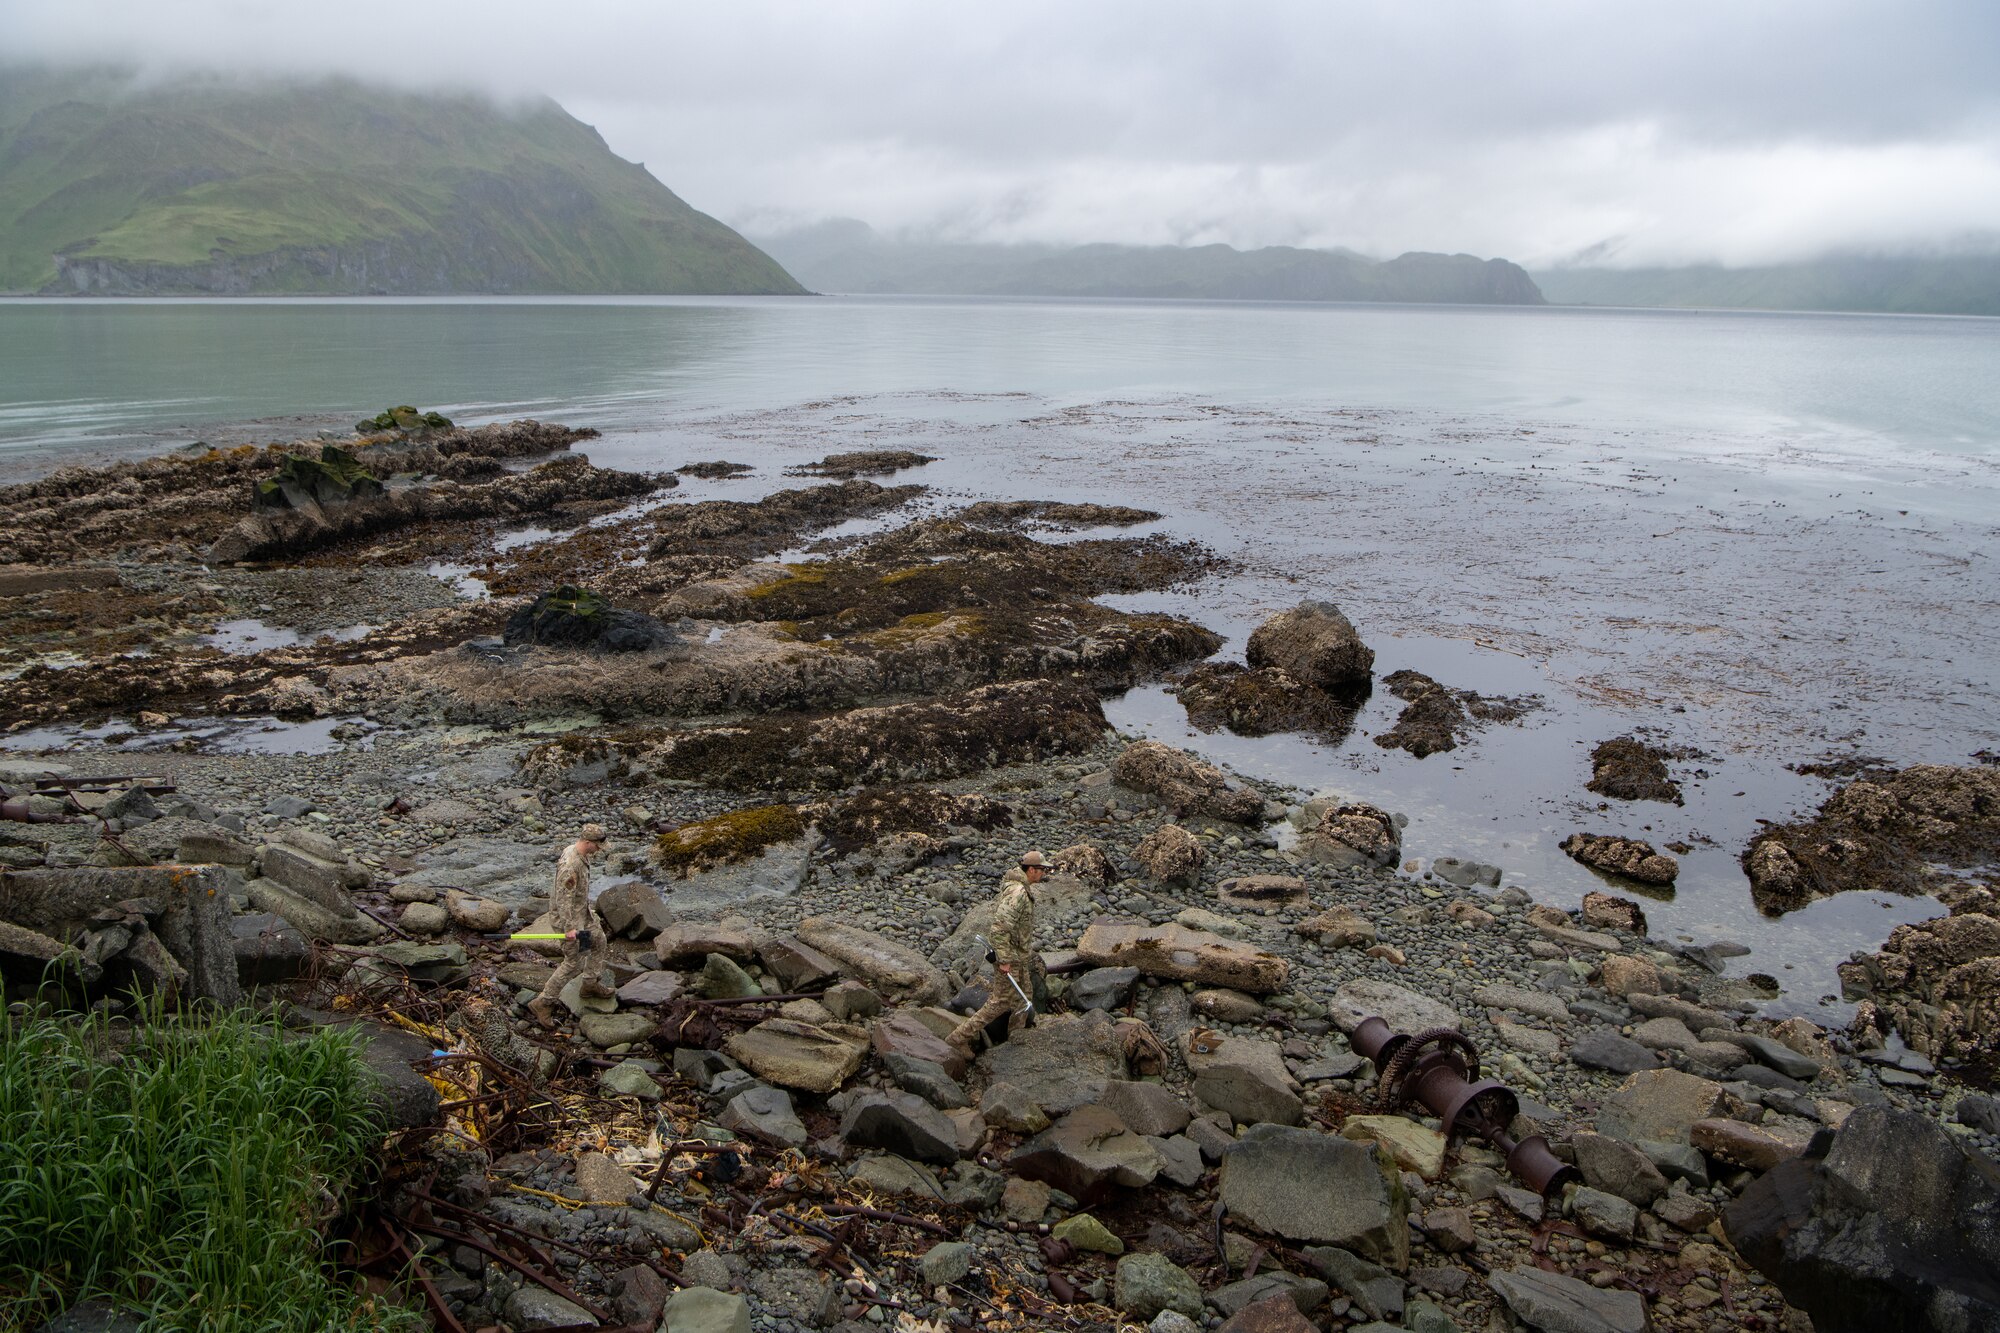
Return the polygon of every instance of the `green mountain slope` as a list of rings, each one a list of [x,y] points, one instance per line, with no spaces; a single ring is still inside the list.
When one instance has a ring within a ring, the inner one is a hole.
[[[1621,269],[1578,267],[1535,272],[1535,279],[1550,301],[1566,304],[1979,315],[2000,315],[2000,253],[1936,256],[1834,256],[1811,262],[1774,266],[1735,268],[1708,266]]]
[[[1472,256],[1412,253],[1381,263],[1349,251],[1272,247],[1242,252],[1228,246],[1150,247],[1098,244],[1070,248],[1034,245],[918,243],[884,238],[860,221],[839,219],[757,240],[806,285],[826,292],[1089,297],[1543,304],[1543,297],[1524,270],[1504,259],[1481,260]]]
[[[725,225],[690,208],[638,165],[618,159],[595,132],[545,98],[506,109],[472,95],[418,95],[336,80],[292,86],[202,79],[141,86],[115,72],[0,68],[0,290],[105,292],[664,293],[795,293],[803,290],[776,263]]]

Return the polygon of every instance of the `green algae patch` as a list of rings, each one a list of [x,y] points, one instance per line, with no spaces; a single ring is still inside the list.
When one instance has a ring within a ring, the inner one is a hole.
[[[743,595],[747,598],[756,600],[793,595],[824,585],[827,581],[827,574],[821,569],[811,566],[787,566],[788,576],[752,588]]]
[[[738,810],[686,825],[658,836],[655,847],[655,861],[664,869],[683,876],[708,866],[751,859],[771,846],[803,837],[807,826],[796,808],[790,805],[778,804]]]

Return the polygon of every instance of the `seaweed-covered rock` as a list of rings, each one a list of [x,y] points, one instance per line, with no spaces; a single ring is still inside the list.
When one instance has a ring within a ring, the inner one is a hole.
[[[1206,858],[1200,840],[1178,825],[1166,824],[1146,836],[1134,849],[1133,854],[1154,881],[1159,883],[1191,885],[1197,881]]]
[[[410,433],[432,430],[450,430],[453,426],[452,420],[433,410],[421,412],[408,404],[388,408],[375,416],[356,423],[355,430],[361,434],[395,431]]]
[[[1407,702],[1392,729],[1374,737],[1375,744],[1387,748],[1401,748],[1418,758],[1456,748],[1459,736],[1469,728],[1470,722],[1464,708],[1450,690],[1433,679],[1418,672],[1403,670],[1392,674],[1385,683],[1396,696]]]
[[[1300,839],[1299,849],[1308,859],[1336,866],[1374,865],[1383,866],[1394,865],[1401,853],[1400,831],[1391,815],[1377,807],[1362,802],[1332,807],[1324,813],[1318,823]]]
[[[1916,1049],[1933,1057],[2000,1058],[2000,917],[1979,911],[1967,911],[1895,928],[1882,950],[1838,965],[1846,998],[1867,1000],[1857,1018],[1857,1027],[1895,1029]]]
[[[1251,668],[1277,667],[1308,684],[1342,697],[1365,696],[1371,688],[1374,653],[1362,641],[1354,626],[1333,602],[1310,600],[1267,621],[1251,634],[1245,654]]]
[[[1588,790],[1620,800],[1651,800],[1682,804],[1682,793],[1670,776],[1665,761],[1668,756],[1665,751],[1649,746],[1632,736],[1623,736],[1599,744],[1591,753],[1592,776],[1588,784]]]
[[[1657,852],[1648,842],[1611,835],[1592,835],[1576,832],[1562,842],[1561,848],[1568,856],[1593,869],[1649,884],[1671,885],[1678,876],[1678,862],[1670,856]]]
[[[1139,741],[1126,746],[1113,765],[1113,778],[1124,787],[1158,796],[1180,815],[1200,815],[1241,823],[1254,823],[1262,816],[1263,798],[1254,791],[1231,788],[1225,775],[1213,765],[1158,741]]]
[[[1177,696],[1193,725],[1209,732],[1222,727],[1241,735],[1259,736],[1282,732],[1303,732],[1317,735],[1337,744],[1350,732],[1356,711],[1353,705],[1299,679],[1279,667],[1247,668],[1238,664],[1210,662],[1197,667],[1178,684]]]
[[[935,457],[906,450],[874,450],[831,454],[817,462],[788,469],[791,474],[850,479],[866,475],[884,475],[936,461]]]
[[[645,613],[616,608],[595,592],[565,584],[512,614],[505,625],[505,643],[614,652],[650,651],[674,645],[676,638],[661,621]]]
[[[1829,798],[1811,820],[1769,828],[1754,839],[1742,858],[1756,904],[1766,912],[1790,911],[1819,897],[1859,888],[1918,894],[1931,890],[1926,864],[1977,865],[2000,859],[2000,768],[1918,765],[1884,776],[1851,782]]]

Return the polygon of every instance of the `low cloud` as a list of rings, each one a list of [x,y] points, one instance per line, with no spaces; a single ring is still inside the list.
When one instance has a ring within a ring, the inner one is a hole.
[[[737,3],[698,7],[611,0],[565,8],[503,0],[302,7],[196,0],[166,6],[119,0],[17,0],[0,11],[0,50],[16,57],[298,77],[332,72],[420,87],[476,87],[506,98],[547,92],[701,209],[753,225],[842,215],[935,237],[1002,241],[1277,244],[1467,251],[1544,265],[1591,253],[1620,264],[1778,261],[1838,249],[1938,248],[1989,235],[2000,208],[2000,6],[1981,3],[1778,0],[1643,7],[1568,0],[1444,0],[1218,6],[1118,0],[1097,4]]]

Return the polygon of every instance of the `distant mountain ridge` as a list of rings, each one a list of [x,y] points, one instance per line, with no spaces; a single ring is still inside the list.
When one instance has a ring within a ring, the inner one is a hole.
[[[1271,247],[1243,252],[1224,245],[1143,247],[1107,244],[1057,246],[910,242],[884,237],[858,220],[838,219],[791,231],[759,235],[755,240],[812,290],[834,293],[1469,303],[1541,305],[1545,298],[1522,268],[1503,259],[1482,260],[1472,256],[1412,253],[1378,262],[1350,251]]]
[[[2000,253],[1926,256],[1845,255],[1786,265],[1728,268],[1715,265],[1621,269],[1578,266],[1537,271],[1532,276],[1550,301],[1561,304],[1687,308],[1740,308],[1881,313],[1921,313],[2000,316]]]
[[[0,67],[0,291],[107,293],[796,293],[803,290],[780,266],[722,223],[691,208],[643,169],[612,154],[602,138],[546,98],[506,110],[479,96],[395,92],[341,79],[286,85],[199,78],[140,85],[118,71]]]

